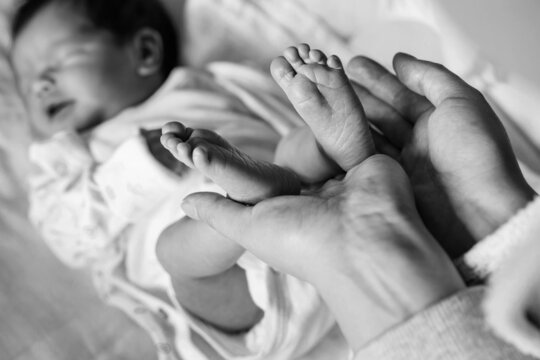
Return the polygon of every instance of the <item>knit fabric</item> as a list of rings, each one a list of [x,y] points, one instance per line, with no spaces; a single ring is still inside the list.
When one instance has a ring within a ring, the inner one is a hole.
[[[485,287],[474,287],[466,290],[445,300],[422,312],[379,337],[357,352],[354,358],[356,360],[372,359],[383,360],[429,360],[433,359],[444,360],[487,360],[510,359],[519,360],[534,359],[520,353],[513,347],[505,343],[494,335],[486,326],[481,307],[485,291]]]
[[[540,199],[537,197],[499,229],[474,246],[464,257],[456,262],[458,267],[466,279],[469,280],[473,277],[483,279],[500,267],[501,263],[526,242],[528,238],[540,232],[540,223],[538,220],[540,216]]]

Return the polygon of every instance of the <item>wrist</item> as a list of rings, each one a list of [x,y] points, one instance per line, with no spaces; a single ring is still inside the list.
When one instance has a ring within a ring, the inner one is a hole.
[[[482,214],[483,221],[478,221],[478,226],[473,233],[477,242],[491,234],[507,222],[520,210],[524,208],[533,200],[536,195],[535,191],[528,185],[524,179],[520,179],[511,183],[504,183],[492,190],[488,192],[482,201],[478,204],[474,210],[478,214]]]
[[[427,230],[417,216],[404,215],[398,214],[390,219],[386,219],[372,239],[378,248],[366,249],[363,254],[350,254],[350,258],[354,260],[328,272],[324,277],[320,277],[314,284],[334,314],[348,341],[355,351],[366,343],[423,310],[462,289],[464,285],[453,265]]]

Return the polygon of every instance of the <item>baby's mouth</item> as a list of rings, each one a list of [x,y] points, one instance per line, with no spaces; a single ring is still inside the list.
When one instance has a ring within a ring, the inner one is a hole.
[[[46,107],[46,113],[49,119],[53,119],[64,113],[66,109],[68,109],[72,104],[73,106],[73,101],[63,101],[65,102],[61,102],[53,104],[52,104]]]

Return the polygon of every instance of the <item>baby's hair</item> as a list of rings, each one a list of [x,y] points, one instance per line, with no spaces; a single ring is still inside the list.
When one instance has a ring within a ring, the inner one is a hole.
[[[162,36],[164,56],[162,67],[162,74],[166,77],[174,67],[178,65],[178,41],[175,29],[169,16],[159,0],[27,0],[22,2],[15,12],[11,25],[11,34],[13,41],[17,37],[34,16],[46,5],[54,3],[60,5],[70,6],[88,19],[96,28],[108,31],[114,35],[120,42],[128,41],[139,30],[147,26],[155,30]]]

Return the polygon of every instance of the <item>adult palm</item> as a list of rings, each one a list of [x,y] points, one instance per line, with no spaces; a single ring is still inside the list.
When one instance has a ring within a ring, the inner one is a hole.
[[[383,147],[397,155],[410,178],[420,214],[430,230],[452,257],[460,255],[503,223],[533,197],[534,193],[526,183],[520,171],[505,131],[499,119],[481,94],[458,77],[440,65],[418,60],[408,55],[397,54],[393,63],[397,76],[390,73],[382,66],[370,59],[356,56],[349,64],[348,69],[350,77],[357,83],[357,93],[361,99],[369,119],[384,135],[388,143]]]

